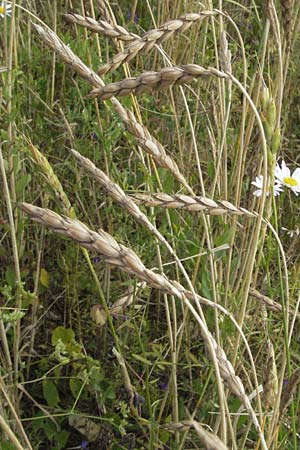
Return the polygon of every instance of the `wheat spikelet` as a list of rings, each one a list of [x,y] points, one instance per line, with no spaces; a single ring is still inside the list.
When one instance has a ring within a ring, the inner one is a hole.
[[[147,153],[151,155],[158,165],[169,170],[188,191],[193,192],[179,170],[177,165],[166,153],[163,145],[152,136],[146,127],[138,122],[132,112],[122,106],[116,98],[112,98],[111,101],[117,113],[124,122],[129,132],[136,138],[137,142]],[[98,75],[91,69],[84,64],[72,51],[68,46],[63,43],[53,31],[49,29],[45,29],[39,25],[35,24],[33,25],[47,46],[57,52],[63,61],[69,65],[84,79],[97,88],[104,86],[104,83]]]
[[[133,33],[128,32],[126,29],[121,26],[117,25],[113,25],[103,20],[96,21],[95,19],[86,16],[84,17],[78,14],[72,12],[70,13],[64,14],[64,18],[67,22],[82,26],[88,29],[93,32],[101,34],[108,38],[116,38],[122,41],[129,42],[135,40],[139,38],[139,36]]]
[[[142,37],[135,40],[128,45],[124,50],[113,57],[109,62],[98,69],[98,74],[103,75],[118,68],[120,65],[130,61],[140,53],[149,51],[156,45],[168,39],[179,32],[184,32],[194,23],[207,17],[211,17],[220,13],[216,11],[204,11],[199,13],[189,13],[176,20],[172,20],[167,22],[156,29],[150,30],[142,35]]]
[[[288,49],[289,48],[291,43],[292,29],[292,24],[293,4],[292,0],[280,0],[283,24]]]
[[[51,228],[56,232],[71,238],[87,249],[94,251],[100,254],[106,263],[117,267],[126,272],[134,275],[154,288],[165,292],[178,298],[186,304],[194,315],[201,328],[201,332],[205,343],[215,351],[220,374],[223,380],[244,405],[250,416],[257,432],[259,433],[264,449],[267,449],[266,443],[259,424],[241,380],[235,373],[234,369],[227,357],[224,351],[217,343],[188,300],[186,294],[194,296],[192,292],[187,292],[183,286],[176,282],[169,280],[164,276],[146,268],[135,252],[119,243],[109,234],[103,230],[96,232],[91,230],[85,225],[77,220],[71,219],[67,217],[63,217],[48,209],[43,209],[27,203],[22,203],[18,205],[23,211],[30,215],[33,220]]]
[[[175,84],[180,85],[191,82],[196,78],[206,76],[222,78],[230,78],[227,74],[214,68],[207,68],[207,69],[195,64],[188,64],[178,67],[167,67],[162,69],[157,72],[151,71],[145,72],[140,75],[141,76],[129,78],[113,83],[108,84],[101,88],[97,88],[92,90],[89,95],[90,98],[98,97],[103,100],[109,99],[114,96],[123,96],[131,94],[139,95],[139,94],[150,91],[154,89],[163,89]]]
[[[159,207],[184,210],[192,212],[198,212],[200,211],[212,215],[228,214],[235,215],[243,215],[249,217],[257,217],[257,214],[240,207],[235,206],[229,202],[225,201],[217,201],[204,197],[199,196],[193,197],[181,194],[173,195],[158,192],[160,193],[148,194],[130,194],[130,196],[136,203],[151,207]]]

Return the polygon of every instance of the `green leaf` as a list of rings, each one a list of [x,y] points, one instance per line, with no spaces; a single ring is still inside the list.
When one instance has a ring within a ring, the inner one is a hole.
[[[56,385],[52,382],[48,380],[44,380],[43,383],[43,393],[44,397],[48,404],[48,406],[54,407],[55,406],[59,403],[59,399],[60,400],[58,391]]]
[[[141,356],[136,354],[132,354],[133,357],[137,360],[143,363],[144,364],[148,365],[152,365],[152,362]]]
[[[25,174],[18,179],[16,183],[16,191],[17,193],[21,193],[29,182],[31,181],[31,175],[29,174]]]
[[[8,266],[6,270],[5,277],[6,277],[6,281],[9,287],[13,288],[14,286],[15,288],[16,280],[15,271],[13,267],[12,266]]]
[[[60,340],[65,344],[67,344],[73,342],[75,338],[75,335],[73,330],[69,328],[66,328],[62,326],[58,326],[58,327],[54,329],[52,336],[52,345],[54,345],[55,346],[58,342]]]
[[[40,274],[40,282],[44,287],[49,288],[50,280],[49,274],[45,268],[42,268]]]
[[[81,380],[77,378],[70,378],[69,385],[71,391],[74,398],[77,399],[78,396],[82,387],[82,383],[83,384]]]

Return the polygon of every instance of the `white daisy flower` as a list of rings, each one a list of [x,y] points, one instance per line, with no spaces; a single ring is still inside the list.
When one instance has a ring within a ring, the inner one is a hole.
[[[7,2],[2,1],[0,7],[0,17],[3,18],[4,18],[5,14],[6,16],[10,16],[11,15],[11,11],[12,7],[11,4],[5,3]]]
[[[287,228],[283,227],[282,226],[282,230],[286,232],[287,232],[288,236],[292,238],[295,237],[293,236],[299,237],[300,233],[300,228],[296,228],[295,230],[288,230]]]
[[[275,170],[275,176],[277,183],[281,183],[281,184],[286,186],[289,188],[297,195],[300,193],[300,168],[295,169],[295,170],[291,176],[291,174],[290,170],[286,165],[284,161],[282,159],[281,167],[277,163]]]
[[[258,188],[258,189],[254,191],[253,195],[257,197],[260,197],[262,194],[263,190],[263,186],[264,180],[262,175],[260,175],[255,178],[255,181],[252,181],[251,184]],[[274,196],[279,196],[282,191],[281,184],[280,184],[276,182],[274,185],[273,189],[274,193],[273,191]],[[267,191],[266,195],[269,196],[270,191],[270,187],[267,187]]]

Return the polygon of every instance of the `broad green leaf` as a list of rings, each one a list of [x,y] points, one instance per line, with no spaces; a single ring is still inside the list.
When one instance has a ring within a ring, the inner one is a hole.
[[[73,341],[74,341],[75,337],[74,331],[72,329],[63,327],[64,326],[58,326],[58,327],[54,329],[52,336],[52,345],[54,345],[55,346],[58,342],[60,340],[65,344],[67,344]]]
[[[57,405],[59,401],[60,400],[58,391],[56,385],[52,382],[48,380],[44,380],[43,383],[43,395],[49,406],[53,407]]]

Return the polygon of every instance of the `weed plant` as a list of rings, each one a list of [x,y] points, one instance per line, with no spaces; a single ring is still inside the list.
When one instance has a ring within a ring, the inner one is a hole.
[[[299,240],[298,207],[300,187],[299,162],[299,3],[293,0],[187,1],[24,0],[0,2],[1,89],[0,94],[1,140],[0,259],[0,448],[4,450],[115,449],[300,449],[299,421]]]

